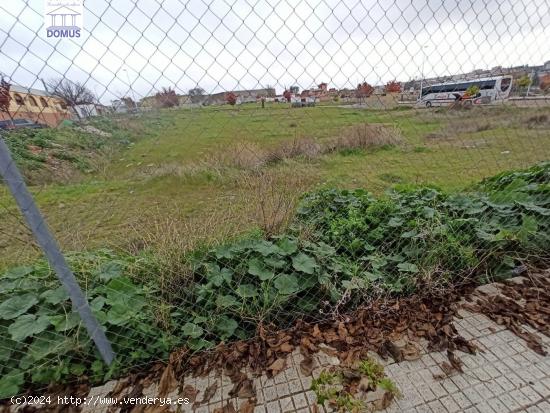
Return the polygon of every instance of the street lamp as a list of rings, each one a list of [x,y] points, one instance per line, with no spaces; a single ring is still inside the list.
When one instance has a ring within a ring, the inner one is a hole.
[[[423,55],[422,66],[421,72],[420,89],[419,99],[421,99],[422,95],[422,91],[424,74],[424,65],[426,58],[426,56],[425,49],[429,47],[428,45],[423,45],[421,47]]]

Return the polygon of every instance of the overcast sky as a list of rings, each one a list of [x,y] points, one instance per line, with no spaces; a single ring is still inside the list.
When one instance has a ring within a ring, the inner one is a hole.
[[[176,87],[178,94],[198,85],[208,92],[275,86],[279,94],[283,88],[295,84],[302,88],[309,88],[323,81],[336,88],[355,87],[362,80],[375,84],[395,79],[403,81],[421,76],[423,66],[425,76],[456,74],[478,68],[542,63],[550,59],[550,5],[549,0],[408,0],[329,0],[323,1],[165,0],[86,0],[84,10],[84,29],[79,39],[55,39],[46,37],[43,0],[1,0],[0,5],[0,71],[21,86],[43,88],[40,79],[64,77],[85,82],[105,103],[118,96],[132,94],[139,99],[164,86]]]

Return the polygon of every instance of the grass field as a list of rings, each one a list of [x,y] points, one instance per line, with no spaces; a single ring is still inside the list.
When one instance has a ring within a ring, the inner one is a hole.
[[[363,187],[377,194],[396,184],[405,185],[431,184],[446,190],[458,189],[505,169],[525,167],[550,157],[550,110],[546,108],[485,107],[464,111],[403,109],[380,111],[334,106],[294,109],[281,105],[260,108],[253,104],[235,108],[226,107],[168,110],[119,119],[117,137],[126,137],[127,143],[103,154],[102,162],[94,162],[94,169],[71,175],[61,183],[50,180],[30,186],[38,204],[65,250],[80,250],[106,246],[120,247],[134,250],[152,246],[165,251],[176,243],[180,248],[258,228],[275,231],[292,212],[296,200],[303,192],[320,186],[335,187]],[[286,143],[300,141],[322,143],[351,133],[350,127],[367,123],[387,129],[399,140],[397,144],[345,148],[309,156],[305,151],[273,162],[255,163],[253,158],[268,155]],[[30,260],[38,254],[13,202],[4,188],[0,188],[0,267]],[[101,121],[95,124],[109,131],[109,124]]]

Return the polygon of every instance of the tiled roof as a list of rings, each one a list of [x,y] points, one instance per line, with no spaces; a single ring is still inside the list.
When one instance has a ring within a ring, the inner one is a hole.
[[[10,91],[18,93],[22,93],[36,95],[45,96],[50,97],[51,95],[45,91],[43,90],[32,88],[23,87],[18,85],[14,85],[12,84],[10,88]]]

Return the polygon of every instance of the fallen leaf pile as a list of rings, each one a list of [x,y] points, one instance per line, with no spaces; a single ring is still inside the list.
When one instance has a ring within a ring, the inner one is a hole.
[[[547,351],[543,347],[540,337],[526,329],[523,325],[527,325],[550,338],[550,270],[539,274],[532,274],[527,278],[523,278],[518,281],[508,281],[499,285],[500,294],[490,295],[476,291],[471,297],[472,303],[463,306],[470,311],[482,313],[498,324],[504,326],[526,342],[527,346],[540,355],[548,355]]]

